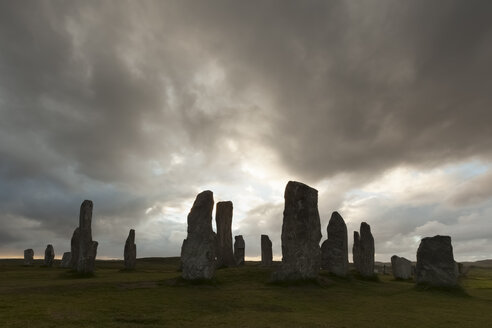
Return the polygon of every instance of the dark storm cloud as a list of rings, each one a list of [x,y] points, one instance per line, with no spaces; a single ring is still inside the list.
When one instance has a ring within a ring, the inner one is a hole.
[[[492,84],[491,3],[486,1],[417,1],[398,3],[391,1],[352,2],[338,1],[275,1],[265,2],[197,1],[94,2],[6,1],[0,3],[0,209],[2,224],[14,217],[44,234],[67,238],[76,223],[81,200],[94,199],[100,232],[109,234],[118,226],[118,236],[132,226],[150,219],[145,213],[156,214],[164,207],[193,199],[198,187],[217,180],[240,184],[237,172],[245,155],[253,156],[260,145],[279,160],[275,164],[292,175],[313,183],[345,172],[353,184],[366,182],[398,164],[430,167],[470,158],[490,159],[492,142],[490,88]],[[486,186],[469,188],[453,198],[457,205],[489,197]],[[259,206],[249,212],[250,222],[244,225],[250,235],[262,233],[255,224],[261,219]],[[19,222],[18,231],[1,237],[3,243],[26,237]],[[342,201],[339,195],[319,206],[338,206]],[[238,145],[237,153],[228,150],[223,142],[230,139]],[[163,236],[167,243],[177,243],[180,228],[175,237]],[[278,229],[277,222],[270,222],[264,229]]]

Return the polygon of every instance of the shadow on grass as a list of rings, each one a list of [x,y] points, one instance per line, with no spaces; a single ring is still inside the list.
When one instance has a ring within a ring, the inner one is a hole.
[[[93,272],[91,273],[80,273],[74,270],[70,270],[60,274],[59,277],[61,279],[88,279],[96,277],[96,276]]]
[[[179,276],[174,278],[164,280],[159,282],[160,285],[165,285],[173,287],[180,287],[195,286],[208,287],[212,287],[216,288],[219,287],[220,283],[215,277],[211,279],[199,279],[189,280],[182,278],[184,277]]]
[[[267,283],[267,285],[281,287],[306,287],[325,288],[333,285],[335,283],[332,279],[325,276],[319,276],[314,279],[296,279],[280,280],[276,280],[270,279]]]
[[[122,268],[123,269],[119,269],[118,272],[123,273],[137,273],[137,271],[134,267],[134,269]]]
[[[407,283],[413,283],[411,284],[415,283],[414,279],[412,278],[405,279],[401,278],[395,278],[390,281],[393,281]]]
[[[373,276],[362,276],[360,273],[356,272],[352,272],[352,275],[355,279],[364,281],[375,282],[380,283],[381,281],[378,275],[374,274]]]
[[[416,284],[414,288],[416,291],[423,292],[429,292],[438,293],[449,296],[460,297],[471,297],[462,286],[458,285],[454,286],[433,286],[428,284],[422,283],[418,284]]]

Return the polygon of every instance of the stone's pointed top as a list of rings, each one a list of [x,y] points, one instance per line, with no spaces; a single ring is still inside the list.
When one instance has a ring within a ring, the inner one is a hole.
[[[288,198],[286,197],[291,194],[295,197],[294,194],[295,196],[298,192],[301,193],[313,193],[317,196],[318,191],[315,189],[303,183],[295,181],[289,181],[286,186],[284,194],[284,198]]]
[[[371,231],[370,225],[365,222],[362,222],[360,226],[360,233],[361,235],[369,233],[370,235]]]
[[[213,192],[209,190],[204,190],[206,191],[203,191],[197,195],[195,200],[194,205],[199,203],[204,202],[210,201],[211,198],[213,202]]]
[[[93,202],[90,200],[84,200],[81,205],[81,208],[91,208],[92,210],[93,206]]]
[[[134,229],[130,229],[129,234],[127,240],[132,243],[136,242],[135,241],[135,231]]]
[[[429,237],[422,238],[422,241],[427,240],[438,241],[447,242],[449,239],[449,242],[451,242],[451,238],[450,236],[440,235],[435,235],[437,236]]]
[[[335,224],[340,225],[345,225],[345,222],[342,216],[336,211],[334,211],[331,216],[329,223],[329,225]]]
[[[217,207],[228,207],[233,208],[233,204],[232,201],[219,201],[221,202],[217,202]]]

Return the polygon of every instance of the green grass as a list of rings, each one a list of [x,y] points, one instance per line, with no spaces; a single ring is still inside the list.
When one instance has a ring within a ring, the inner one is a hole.
[[[250,262],[244,267],[218,270],[214,281],[194,284],[183,281],[177,269],[179,260],[175,258],[138,260],[136,271],[124,271],[122,261],[99,261],[94,277],[81,277],[70,271],[56,267],[50,268],[40,267],[41,262],[37,262],[34,267],[23,267],[20,260],[0,260],[0,327],[338,327],[420,327],[489,327],[492,320],[492,269],[473,268],[461,282],[462,288],[459,292],[447,290],[424,290],[416,288],[412,282],[394,280],[392,276],[380,275],[376,281],[361,280],[354,276],[343,279],[322,272],[318,280],[291,286],[268,283],[272,270]]]

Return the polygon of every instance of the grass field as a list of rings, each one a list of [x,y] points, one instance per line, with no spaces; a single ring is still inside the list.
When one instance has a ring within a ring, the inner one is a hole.
[[[95,276],[90,278],[81,278],[66,270],[57,267],[43,268],[39,260],[33,267],[24,267],[21,260],[0,260],[0,327],[338,327],[420,327],[492,327],[492,268],[472,268],[462,282],[463,290],[452,291],[424,290],[416,289],[411,282],[394,281],[390,275],[380,275],[378,282],[355,279],[336,279],[322,272],[320,282],[289,287],[273,285],[267,283],[273,269],[260,267],[255,263],[249,263],[244,267],[217,270],[216,281],[209,284],[191,285],[179,280],[178,258],[161,259],[142,259],[137,261],[137,270],[133,272],[120,271],[123,265],[121,261],[98,261]]]

